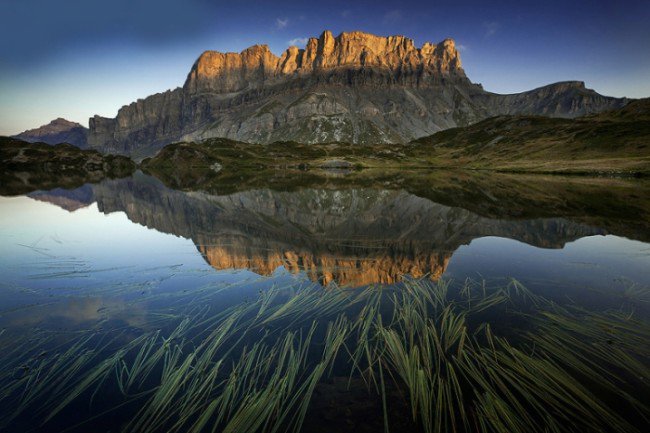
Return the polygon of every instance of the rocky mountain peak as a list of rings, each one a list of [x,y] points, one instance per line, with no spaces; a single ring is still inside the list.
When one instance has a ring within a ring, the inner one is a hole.
[[[317,38],[309,38],[304,49],[293,46],[288,48],[280,57],[273,54],[267,45],[256,45],[246,49],[239,53],[224,53],[213,51],[205,51],[195,63],[186,81],[185,88],[192,92],[207,92],[230,93],[274,83],[296,75],[305,75],[338,68],[356,69],[374,67],[385,69],[396,75],[423,73],[428,76],[454,75],[464,78],[459,54],[452,39],[446,39],[438,44],[426,43],[420,48],[416,48],[412,39],[402,36],[392,36],[384,37],[358,31],[344,32],[334,37],[331,31],[326,30]]]
[[[61,117],[58,117],[50,122],[50,124],[59,124],[76,125],[80,125],[80,124],[75,122],[69,121],[68,120]]]

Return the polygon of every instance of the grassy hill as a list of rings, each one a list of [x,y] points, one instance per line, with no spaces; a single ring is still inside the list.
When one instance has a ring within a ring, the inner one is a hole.
[[[412,142],[413,148],[407,153],[426,158],[431,164],[437,166],[515,171],[555,173],[637,173],[650,174],[650,99],[635,100],[619,110],[573,119],[563,119],[534,116],[501,116],[488,119],[468,127],[449,129]]]

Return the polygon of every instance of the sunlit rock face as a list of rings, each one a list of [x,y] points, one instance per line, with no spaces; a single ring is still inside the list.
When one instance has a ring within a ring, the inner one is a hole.
[[[183,87],[154,95],[122,107],[114,119],[97,116],[90,119],[88,141],[92,147],[107,151],[124,153],[139,157],[150,156],[167,143],[182,140],[199,140],[212,137],[224,137],[242,141],[267,143],[275,141],[290,140],[309,143],[340,141],[355,143],[402,143],[452,127],[462,126],[499,114],[536,114],[570,117],[621,107],[628,100],[605,97],[585,88],[582,82],[559,83],[515,95],[499,95],[487,92],[466,77],[454,40],[449,39],[416,47],[411,39],[401,36],[383,37],[361,32],[342,33],[335,37],[328,30],[318,38],[310,38],[304,48],[290,47],[278,57],[265,45],[256,45],[238,53],[204,52],[191,68]]]
[[[427,86],[444,77],[462,80],[466,77],[461,66],[460,57],[453,40],[448,39],[436,45],[427,42],[420,48],[415,47],[412,40],[402,36],[382,37],[360,32],[343,33],[336,38],[327,30],[318,38],[310,38],[305,48],[290,47],[279,57],[275,56],[266,45],[256,45],[238,53],[204,52],[193,66],[185,85],[185,90],[192,94],[207,92],[228,93],[259,88],[302,75],[310,75],[341,68],[376,68],[378,73],[362,77],[356,84],[392,85],[399,84]],[[346,73],[341,76],[328,76],[330,80],[342,80],[342,84],[355,84],[344,82],[350,78]]]
[[[561,248],[568,242],[586,236],[606,233],[600,229],[559,218],[543,218],[523,220],[502,220],[482,217],[462,208],[445,206],[401,190],[355,189],[339,190],[317,189],[300,189],[296,191],[252,190],[222,196],[172,190],[150,177],[139,174],[129,179],[108,181],[92,186],[92,196],[101,212],[124,212],[131,221],[157,230],[191,239],[207,262],[217,269],[249,269],[261,275],[269,275],[280,266],[294,273],[303,272],[312,280],[326,285],[334,282],[342,286],[360,286],[377,283],[395,283],[404,276],[440,278],[455,250],[475,239],[486,236],[496,236],[514,239],[544,248]],[[76,197],[74,192],[60,190],[51,195]],[[50,198],[49,202],[58,203],[61,199]]]

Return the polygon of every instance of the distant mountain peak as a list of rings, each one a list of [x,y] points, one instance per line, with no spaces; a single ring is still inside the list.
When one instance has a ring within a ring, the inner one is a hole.
[[[65,131],[72,128],[83,128],[83,126],[76,122],[70,121],[61,117],[59,117],[46,124],[39,127],[24,131],[20,135],[41,135],[48,134]]]
[[[72,127],[83,127],[81,124],[73,121],[70,121],[64,118],[60,117],[58,117],[50,122],[49,124],[52,125],[58,125]]]
[[[58,117],[47,124],[33,129],[27,130],[13,137],[29,142],[41,142],[49,144],[57,144],[65,142],[82,148],[87,146],[87,135],[88,129],[79,124],[60,117]]]

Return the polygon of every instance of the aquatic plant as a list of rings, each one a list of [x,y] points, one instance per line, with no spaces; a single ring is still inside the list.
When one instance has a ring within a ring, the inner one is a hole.
[[[411,418],[426,432],[525,432],[636,431],[650,419],[648,403],[638,396],[649,393],[650,325],[630,311],[588,311],[569,304],[560,305],[536,295],[516,281],[495,289],[470,281],[457,288],[447,281],[405,280],[400,287],[357,290],[277,287],[262,291],[256,297],[216,312],[205,300],[215,293],[193,294],[195,301],[175,314],[161,312],[151,317],[160,328],[141,332],[134,337],[125,328],[101,332],[89,330],[64,336],[41,331],[0,352],[0,404],[3,408],[0,429],[29,416],[44,427],[63,418],[82,403],[97,407],[91,415],[68,428],[82,430],[84,425],[114,413],[124,424],[117,427],[129,432],[300,432],[315,391],[325,378],[335,375],[361,378],[371,398],[379,397],[384,414],[384,429],[389,432],[395,398],[407,399]],[[493,316],[509,318],[517,327],[507,327],[492,320]],[[121,396],[104,400],[102,395]]]

